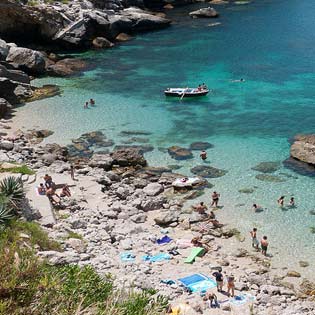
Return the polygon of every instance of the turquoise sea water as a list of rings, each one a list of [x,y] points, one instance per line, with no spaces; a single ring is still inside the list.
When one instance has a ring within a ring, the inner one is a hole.
[[[300,260],[314,261],[315,234],[310,234],[310,227],[315,226],[315,216],[310,215],[308,211],[315,209],[314,178],[299,175],[283,167],[277,172],[286,181],[279,183],[260,181],[254,177],[259,173],[250,168],[261,162],[268,161],[284,161],[289,155],[289,139],[298,133],[315,132],[315,73],[315,18],[315,2],[307,0],[257,0],[248,5],[236,5],[216,6],[222,16],[217,20],[191,19],[186,13],[205,4],[168,11],[169,16],[175,21],[172,27],[161,31],[139,35],[133,40],[110,50],[84,54],[94,65],[93,69],[76,78],[36,80],[38,84],[57,83],[63,88],[62,96],[31,103],[19,109],[15,121],[26,128],[36,126],[56,131],[48,140],[65,143],[87,131],[101,130],[118,145],[125,139],[118,135],[121,130],[140,130],[153,132],[149,139],[155,150],[145,155],[151,165],[179,164],[179,172],[188,174],[191,167],[201,164],[196,151],[194,160],[176,162],[157,148],[175,145],[187,146],[194,141],[210,141],[215,147],[208,150],[210,165],[229,171],[224,177],[209,180],[221,194],[224,207],[217,216],[237,226],[245,235],[255,225],[259,230],[259,237],[265,234],[269,236],[274,262],[280,262],[285,256],[289,265],[295,265]],[[204,82],[213,90],[207,97],[196,100],[182,100],[166,99],[161,91],[168,86],[195,86]],[[275,205],[279,195],[294,196],[297,204],[297,208],[281,210]],[[97,101],[96,107],[83,111],[84,101],[92,97]],[[253,213],[250,206],[255,202],[267,209],[260,213]],[[253,194],[239,194],[238,189],[256,187]],[[243,77],[247,82],[241,83],[231,81]],[[200,199],[208,202],[210,191]],[[220,26],[208,26],[212,22],[222,22]]]

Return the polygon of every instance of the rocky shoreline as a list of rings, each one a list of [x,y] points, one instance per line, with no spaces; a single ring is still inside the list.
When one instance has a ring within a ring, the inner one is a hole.
[[[101,274],[111,273],[116,277],[115,282],[117,287],[154,288],[161,294],[168,296],[173,304],[180,302],[189,302],[190,314],[225,314],[231,312],[240,314],[314,314],[315,306],[311,296],[315,289],[315,285],[295,271],[284,268],[273,268],[271,257],[265,257],[241,243],[245,240],[233,227],[210,228],[206,234],[200,234],[200,225],[204,221],[203,217],[185,206],[187,200],[195,198],[206,186],[205,184],[188,190],[174,190],[173,181],[184,176],[164,167],[149,167],[138,148],[120,148],[108,153],[94,153],[90,147],[91,157],[69,155],[69,148],[53,144],[42,145],[41,141],[52,133],[46,130],[19,133],[13,138],[1,141],[0,149],[1,160],[6,162],[6,167],[14,161],[25,164],[36,171],[36,175],[22,175],[31,211],[27,214],[42,224],[51,237],[61,243],[63,248],[62,252],[53,251],[39,252],[40,256],[47,259],[51,264],[75,263],[81,266],[90,264]],[[231,302],[222,302],[228,299],[224,294],[216,293],[221,304],[221,309],[210,309],[198,294],[187,294],[176,279],[199,272],[210,276],[217,266],[222,267],[226,275],[234,274],[236,281],[236,294],[250,294],[254,299],[240,306]],[[60,205],[51,208],[53,216],[48,221],[43,220],[43,206],[47,204],[47,197],[34,194],[35,188],[43,181],[42,177],[49,173],[58,186],[68,183],[72,196],[62,198]],[[193,264],[185,264],[184,261],[192,248],[180,248],[179,240],[189,240],[196,236],[202,236],[202,241],[208,244],[209,250],[203,257],[197,257]],[[179,254],[159,262],[151,262],[143,261],[143,256],[152,256],[159,253],[167,254],[175,247]],[[83,136],[86,142],[94,143],[100,140],[100,133],[94,132]],[[174,241],[161,246],[155,241],[165,235]],[[75,163],[75,181],[70,178],[70,166]],[[121,256],[126,252],[133,255],[129,261],[124,261]],[[174,284],[161,283],[161,280],[174,280]],[[220,221],[220,209],[214,209],[217,216]],[[306,269],[309,264],[301,262]]]

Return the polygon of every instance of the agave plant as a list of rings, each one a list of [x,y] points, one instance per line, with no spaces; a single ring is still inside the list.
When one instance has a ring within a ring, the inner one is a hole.
[[[0,226],[5,224],[8,221],[14,217],[14,212],[13,214],[12,208],[9,207],[8,208],[6,203],[0,203]]]
[[[2,196],[0,199],[6,199],[6,202],[1,202],[7,205],[7,208],[12,208],[16,210],[18,209],[19,205],[23,199],[24,199],[25,195],[23,188],[23,184],[21,179],[11,176],[4,179],[0,182],[0,193]]]

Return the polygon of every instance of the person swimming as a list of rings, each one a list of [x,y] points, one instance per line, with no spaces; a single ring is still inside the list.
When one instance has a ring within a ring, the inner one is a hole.
[[[229,81],[236,83],[234,82],[245,82],[245,79],[241,78],[240,79],[232,80]]]

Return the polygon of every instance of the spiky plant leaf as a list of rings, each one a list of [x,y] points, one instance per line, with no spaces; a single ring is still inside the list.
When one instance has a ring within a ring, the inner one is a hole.
[[[11,176],[4,179],[0,182],[0,193],[6,197],[8,201],[8,206],[17,209],[19,204],[23,200],[25,195],[24,193],[22,180],[20,178],[16,178],[16,177]]]
[[[14,214],[12,210],[12,208],[8,207],[7,206],[5,203],[0,203],[0,226],[5,224],[10,220],[14,218]]]

